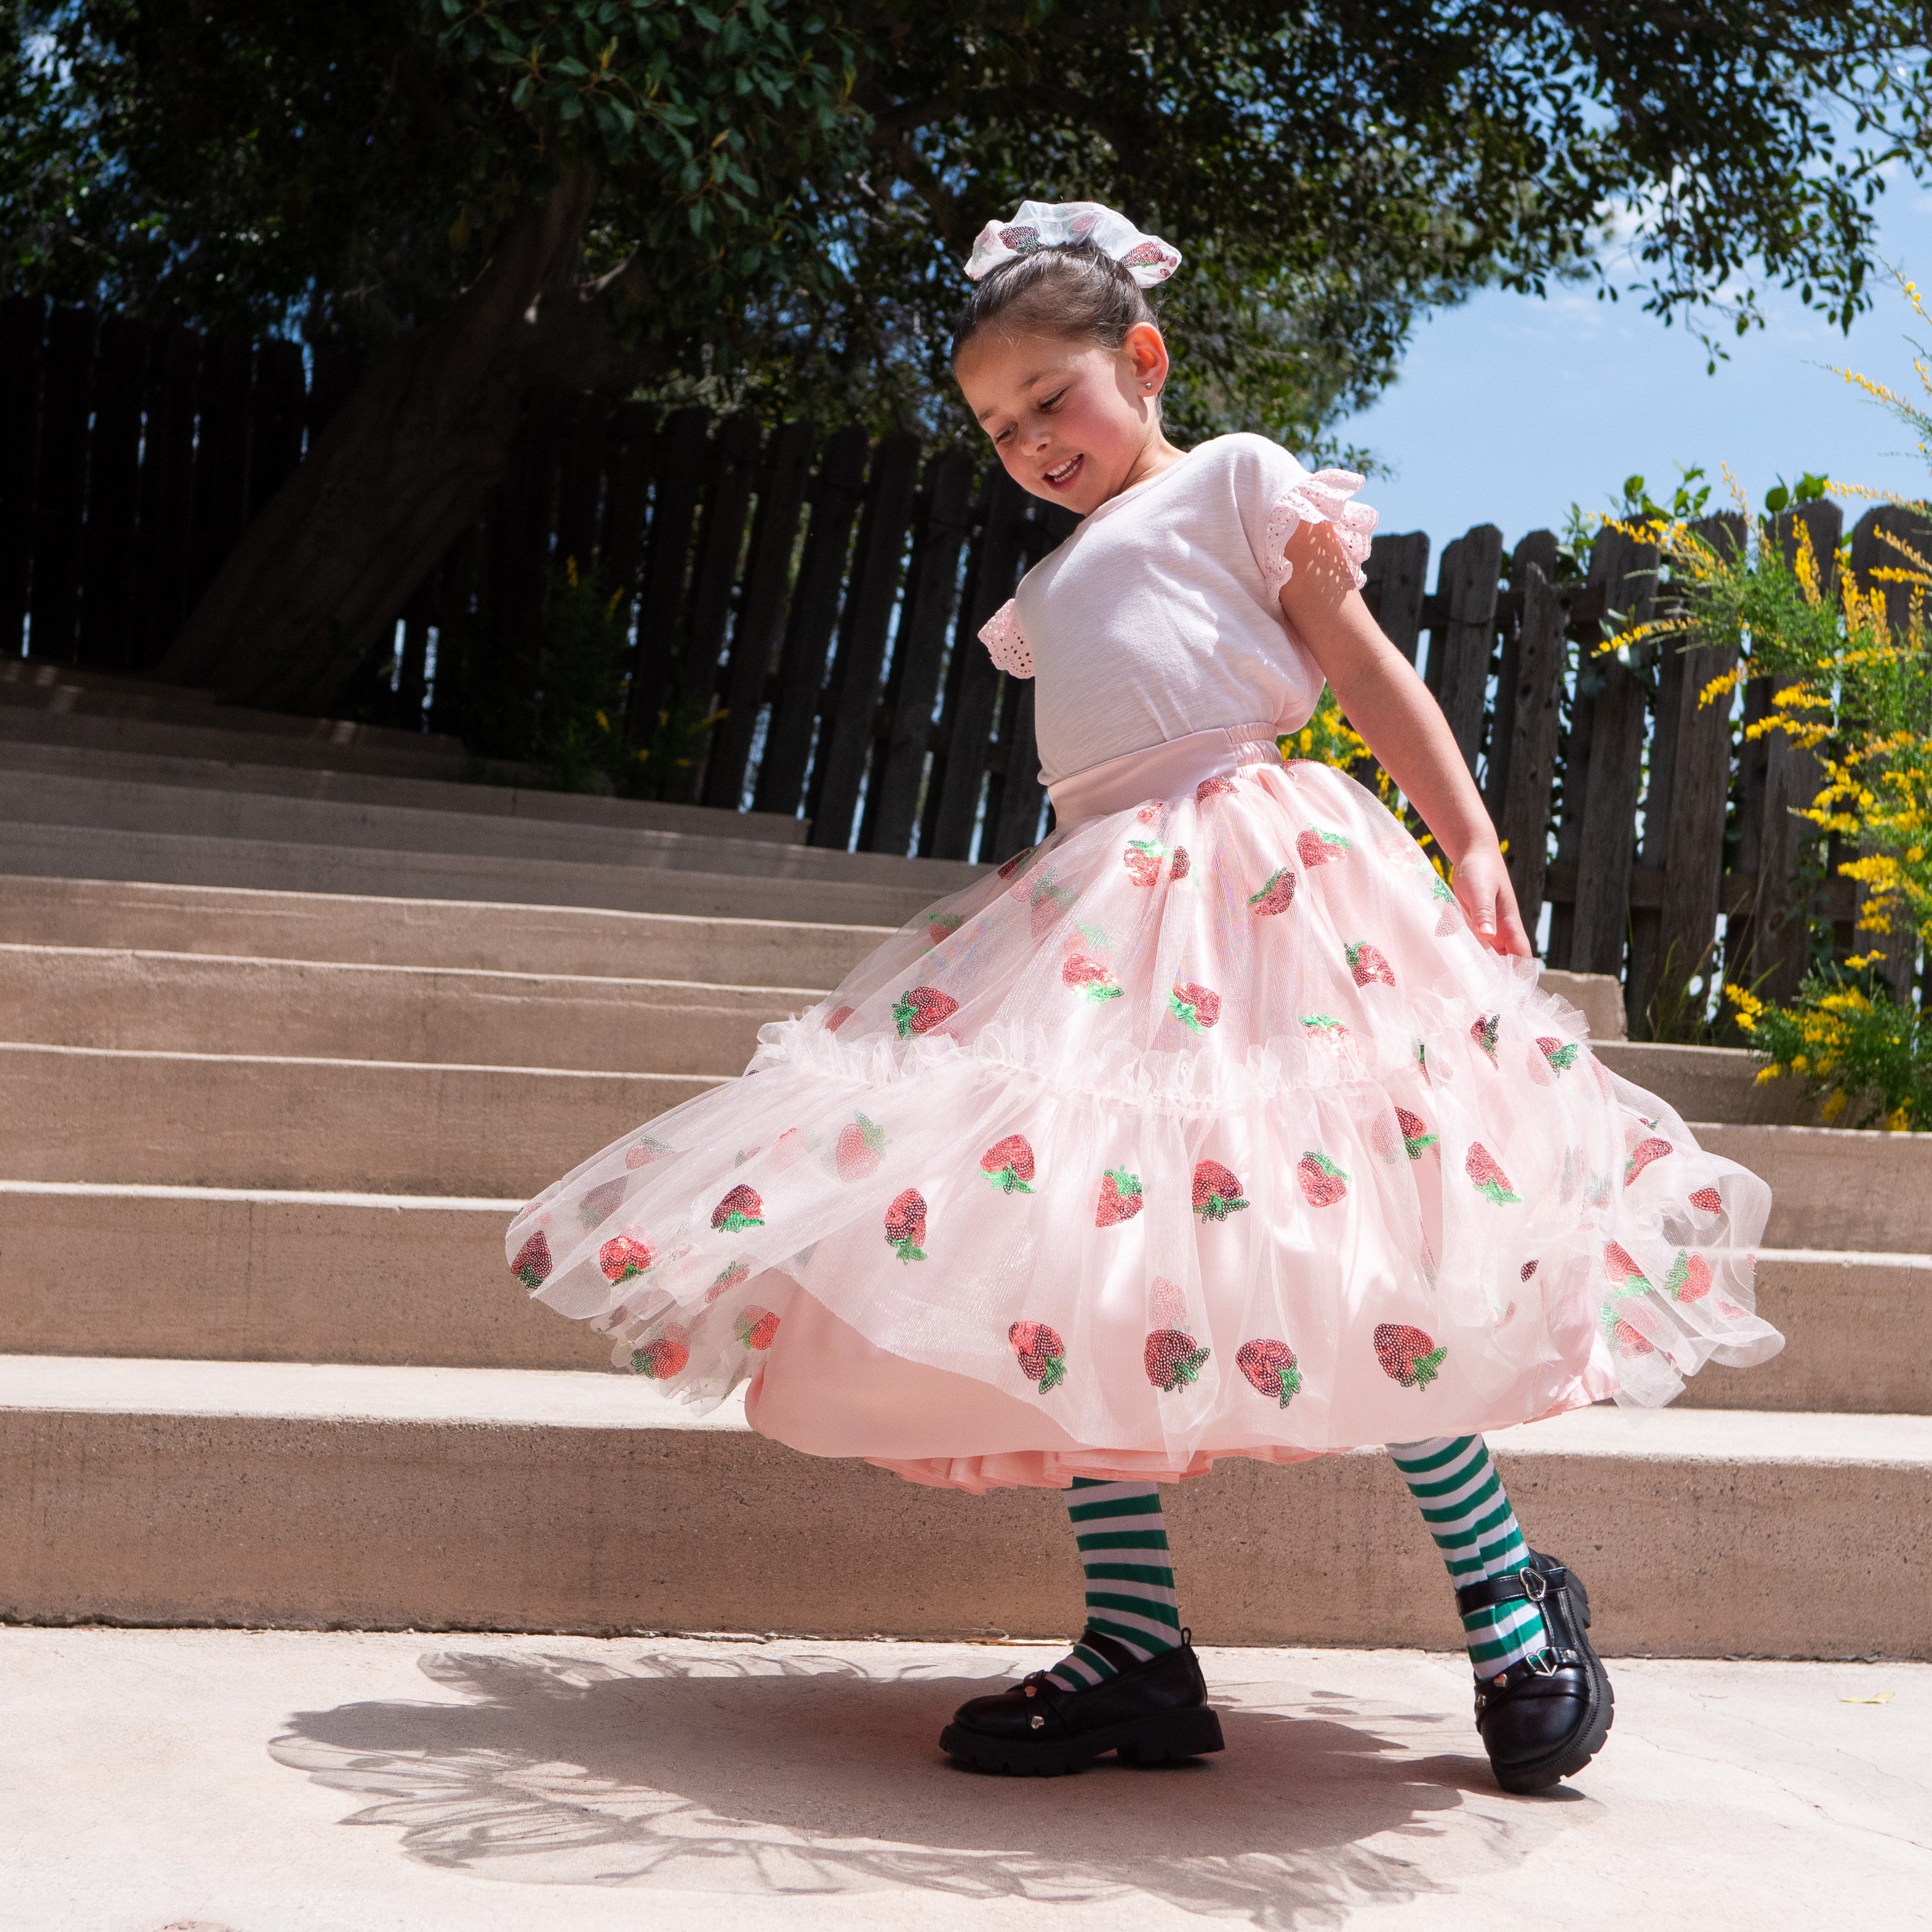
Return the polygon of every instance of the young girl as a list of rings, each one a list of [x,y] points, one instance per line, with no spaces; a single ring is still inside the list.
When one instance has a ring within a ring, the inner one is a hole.
[[[1157,1487],[1237,1456],[1282,1463],[1387,1442],[1447,1563],[1477,1676],[1477,1723],[1502,1785],[1533,1792],[1580,1770],[1604,1740],[1612,1703],[1580,1579],[1526,1544],[1480,1433],[1604,1399],[1664,1403],[1706,1361],[1756,1362],[1782,1339],[1752,1312],[1750,1256],[1769,1206],[1756,1178],[1700,1150],[1670,1109],[1601,1066],[1573,1012],[1540,992],[1496,838],[1442,715],[1358,596],[1373,520],[1346,472],[1310,472],[1262,437],[1233,434],[1184,453],[1163,436],[1159,400],[1170,358],[1144,292],[1179,266],[1178,251],[1096,203],[1027,204],[980,237],[952,360],[966,402],[1018,484],[1084,518],[982,634],[1002,669],[1036,680],[1036,734],[1056,819],[1047,841],[913,922],[803,1018],[765,1028],[748,1078],[692,1100],[587,1162],[519,1214],[508,1238],[513,1270],[548,1304],[614,1335],[617,1360],[708,1406],[746,1379],[752,1425],[807,1454],[862,1457],[919,1482],[973,1490],[1026,1484],[1063,1490],[1088,1579],[1086,1630],[1059,1664],[961,1708],[940,1741],[958,1760],[1000,1772],[1070,1771],[1107,1750],[1148,1760],[1220,1749],[1221,1735],[1178,1612]],[[1312,715],[1324,680],[1454,865],[1452,890],[1396,819],[1344,776],[1276,752]]]

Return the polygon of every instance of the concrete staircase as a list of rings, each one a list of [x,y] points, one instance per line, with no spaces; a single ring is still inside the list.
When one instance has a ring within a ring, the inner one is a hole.
[[[596,1339],[524,1299],[502,1264],[504,1220],[528,1193],[635,1122],[742,1067],[759,1024],[808,1004],[895,924],[976,868],[815,851],[785,822],[461,784],[449,748],[398,734],[328,737],[263,727],[179,693],[138,694],[152,716],[68,674],[0,690],[0,1617],[20,1620],[584,1630],[742,1630],[928,1636],[1058,1632],[1076,1611],[1076,1574],[1055,1499],[1030,1492],[976,1499],[919,1490],[867,1467],[801,1459],[752,1434],[731,1408],[698,1420],[608,1368]],[[1684,1404],[1659,1416],[1588,1412],[1497,1438],[1532,1537],[1586,1570],[1606,1648],[1694,1654],[1932,1656],[1923,1531],[1932,1472],[1932,1141],[1808,1127],[1735,1055],[1617,1043],[1603,1051],[1778,1190],[1762,1304],[1792,1345],[1765,1369],[1701,1376]],[[1238,1463],[1172,1494],[1172,1518],[1194,1625],[1220,1642],[1448,1644],[1455,1633],[1438,1568],[1385,1457],[1363,1454],[1282,1472]]]

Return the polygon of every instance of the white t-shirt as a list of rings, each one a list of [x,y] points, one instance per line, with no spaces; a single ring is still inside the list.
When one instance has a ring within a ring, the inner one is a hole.
[[[1292,572],[1282,551],[1303,520],[1334,525],[1360,585],[1376,513],[1352,500],[1363,478],[1336,469],[1313,472],[1267,438],[1241,433],[1208,441],[1169,468],[1098,507],[1061,545],[1028,572],[1016,596],[980,632],[997,665],[1018,676],[1036,676],[1034,725],[1046,784],[1133,752],[1214,728],[1272,722],[1282,731],[1298,729],[1314,712],[1324,680],[1285,622],[1278,593]]]

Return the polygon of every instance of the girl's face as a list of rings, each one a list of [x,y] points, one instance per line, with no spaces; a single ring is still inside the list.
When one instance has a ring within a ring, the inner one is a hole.
[[[1036,334],[1012,335],[990,326],[970,338],[954,370],[968,406],[992,440],[1008,473],[1028,492],[1084,514],[1158,470],[1174,454],[1160,431],[1157,398],[1168,370],[1168,354],[1157,328],[1145,322],[1132,328],[1118,350],[1077,338]]]

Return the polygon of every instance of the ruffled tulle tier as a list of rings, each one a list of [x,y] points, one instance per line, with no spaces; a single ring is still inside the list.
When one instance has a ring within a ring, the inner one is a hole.
[[[697,1097],[589,1160],[523,1210],[508,1236],[512,1266],[542,1300],[611,1335],[616,1358],[680,1398],[709,1407],[750,1378],[757,1425],[805,1449],[871,1456],[916,1478],[970,1488],[1084,1474],[1183,1474],[1234,1454],[1279,1460],[1526,1420],[1604,1396],[1658,1405],[1707,1362],[1748,1365],[1781,1346],[1752,1306],[1753,1256],[1770,1200],[1756,1176],[1700,1148],[1674,1112],[1598,1062],[1574,1012],[1538,991],[1533,968],[1484,950],[1417,844],[1367,793],[1325,766],[1293,764],[1208,778],[1194,794],[1082,823],[911,922],[809,1013],[765,1030],[747,1078]]]

